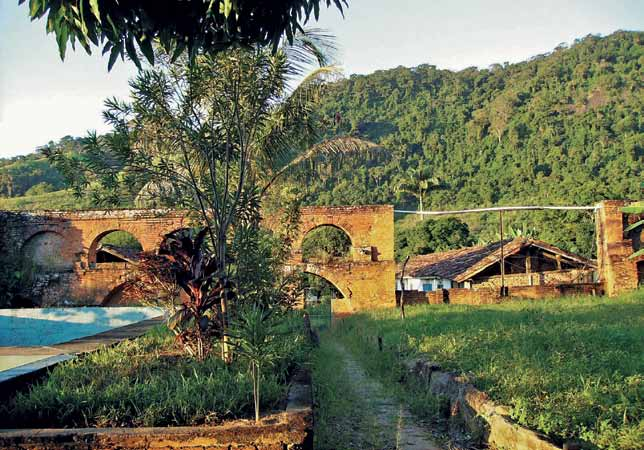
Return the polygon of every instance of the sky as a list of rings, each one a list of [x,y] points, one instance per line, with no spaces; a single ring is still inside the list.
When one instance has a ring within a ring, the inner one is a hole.
[[[365,74],[381,69],[430,63],[444,69],[459,70],[469,66],[486,67],[494,63],[516,62],[550,51],[560,43],[569,43],[590,33],[607,35],[617,30],[644,30],[644,0],[350,0],[344,19],[335,8],[321,10],[319,23],[310,25],[329,30],[337,38],[338,58],[346,74]],[[53,35],[46,35],[43,21],[30,22],[27,16],[27,4],[17,6],[18,0],[0,0],[0,158],[30,153],[37,147],[67,135],[82,136],[89,130],[108,131],[101,117],[105,98],[115,96],[121,98],[128,97],[128,80],[136,73],[133,64],[119,61],[111,72],[107,73],[107,61],[96,49],[90,57],[81,49],[69,50],[64,63],[60,60]]]

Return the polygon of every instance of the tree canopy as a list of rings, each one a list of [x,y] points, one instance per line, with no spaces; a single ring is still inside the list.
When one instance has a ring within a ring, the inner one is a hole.
[[[198,53],[215,53],[235,46],[270,45],[276,51],[284,35],[290,43],[312,16],[317,20],[319,16],[320,5],[335,6],[342,14],[348,0],[191,0],[160,2],[152,0],[131,0],[126,2],[115,0],[29,0],[29,14],[32,20],[46,17],[46,32],[55,34],[60,56],[64,60],[68,43],[73,49],[77,43],[90,54],[93,46],[101,48],[103,54],[109,53],[108,69],[112,68],[118,58],[128,56],[140,67],[138,51],[153,65],[155,58],[154,42],[158,42],[163,49],[175,59],[187,51],[192,62]],[[27,0],[19,0],[20,5]]]

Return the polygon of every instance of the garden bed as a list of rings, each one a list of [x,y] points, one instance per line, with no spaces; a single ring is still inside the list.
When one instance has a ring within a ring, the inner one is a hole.
[[[246,436],[232,441],[252,445],[253,436],[265,443],[275,439],[286,442],[294,436],[307,436],[310,408],[287,407],[287,397],[295,398],[293,390],[306,392],[301,381],[292,382],[293,374],[303,365],[307,346],[301,324],[301,317],[294,315],[285,325],[291,329],[279,343],[278,355],[262,378],[261,405],[264,414],[259,425],[247,419],[253,416],[253,400],[251,379],[246,365],[239,361],[226,366],[215,351],[205,361],[197,361],[178,351],[173,337],[165,327],[157,327],[138,339],[123,342],[111,348],[105,348],[75,360],[62,363],[53,369],[47,378],[31,387],[27,392],[18,393],[0,408],[0,448],[31,448],[29,442],[36,446],[43,439],[59,442],[95,442],[98,446],[116,439],[121,447],[150,440],[153,433],[155,442],[162,436],[173,442],[191,442],[195,439],[210,439],[211,446],[224,445],[233,435]],[[67,431],[42,429],[73,429]],[[165,427],[162,433],[155,427]]]
[[[434,361],[446,370],[462,374],[478,388],[488,393],[493,400],[509,407],[508,414],[515,422],[543,433],[560,445],[570,439],[587,442],[583,448],[618,449],[631,450],[643,448],[644,437],[642,391],[644,383],[644,291],[616,298],[567,298],[542,302],[526,301],[484,306],[426,305],[407,308],[407,318],[403,324],[397,310],[379,311],[347,318],[336,331],[337,336],[364,364],[370,372],[393,385],[405,377],[405,362],[414,357],[421,357]],[[402,392],[414,409],[422,414],[424,409],[417,399],[426,399],[427,386],[408,377]],[[372,356],[378,348],[378,336],[382,338],[383,348],[380,359]],[[438,413],[439,408],[426,407],[426,414]]]

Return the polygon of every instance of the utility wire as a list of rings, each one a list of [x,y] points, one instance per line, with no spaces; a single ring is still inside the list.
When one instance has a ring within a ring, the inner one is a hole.
[[[599,204],[592,206],[511,206],[493,207],[446,211],[430,211],[394,210],[395,213],[429,215],[433,215],[437,216],[442,215],[463,214],[474,213],[508,211],[531,210],[596,210],[600,208]]]

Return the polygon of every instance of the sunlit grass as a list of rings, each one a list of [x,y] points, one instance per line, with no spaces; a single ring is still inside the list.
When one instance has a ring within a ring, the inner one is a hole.
[[[511,407],[511,415],[518,422],[546,433],[559,442],[571,438],[581,438],[603,449],[641,449],[644,441],[644,407],[642,400],[644,381],[644,292],[640,291],[614,299],[590,297],[528,302],[514,302],[490,306],[426,305],[407,308],[407,319],[402,323],[397,310],[386,310],[350,317],[337,330],[338,335],[357,356],[361,356],[367,368],[382,379],[391,382],[403,377],[402,360],[420,355],[439,363],[446,369],[470,375],[475,385],[486,391],[496,400]],[[373,357],[377,347],[373,336],[382,336],[385,349],[377,359]],[[407,399],[414,405],[418,397],[414,387]]]

